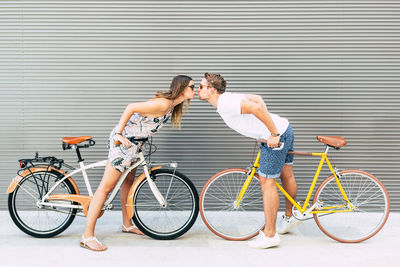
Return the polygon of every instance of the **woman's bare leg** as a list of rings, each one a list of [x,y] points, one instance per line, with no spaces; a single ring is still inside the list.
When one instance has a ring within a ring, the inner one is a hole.
[[[89,208],[83,235],[84,238],[92,237],[94,236],[95,226],[99,215],[108,195],[113,189],[119,178],[121,173],[111,166],[109,162],[107,162],[104,174],[102,179],[91,201]],[[100,246],[96,241],[90,241],[86,243],[90,247],[94,249],[103,249],[107,247],[104,245]]]
[[[120,193],[120,197],[122,213],[123,225],[128,228],[132,226],[133,226],[131,219],[132,218],[128,218],[126,205],[127,203],[127,199],[129,192],[130,188],[132,187],[135,176],[137,169],[136,167],[135,169],[130,172],[123,183],[121,187]],[[128,231],[136,234],[143,235],[143,234],[138,228],[134,228],[130,230]]]

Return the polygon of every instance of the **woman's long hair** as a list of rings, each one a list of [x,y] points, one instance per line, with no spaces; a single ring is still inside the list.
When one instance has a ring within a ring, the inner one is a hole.
[[[180,75],[176,76],[172,79],[170,87],[168,91],[158,91],[155,96],[155,98],[165,98],[171,100],[173,100],[177,98],[182,95],[184,91],[189,84],[192,79],[191,77],[184,75]],[[185,112],[186,112],[189,106],[190,102],[190,100],[185,100],[185,101],[175,106],[172,115],[171,119],[173,127],[177,127],[180,128],[182,115],[183,111],[183,105],[185,105]]]

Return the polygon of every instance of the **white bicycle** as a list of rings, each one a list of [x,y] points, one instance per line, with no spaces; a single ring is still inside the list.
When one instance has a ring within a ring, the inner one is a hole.
[[[90,136],[63,138],[62,146],[64,150],[74,148],[76,151],[80,168],[76,169],[65,163],[63,159],[58,159],[52,156],[46,157],[39,157],[37,152],[34,159],[19,159],[21,169],[11,183],[7,191],[9,195],[8,202],[9,212],[14,223],[24,232],[35,237],[45,238],[52,237],[61,233],[68,228],[76,216],[86,216],[93,195],[86,170],[105,166],[107,160],[96,162],[85,166],[79,148],[87,148],[96,144]],[[145,156],[142,150],[139,150],[138,161],[126,170],[121,176],[106,202],[99,217],[107,210],[113,209],[112,202],[128,174],[138,166],[142,166],[143,172],[134,182],[129,192],[127,200],[127,212],[139,229],[148,236],[157,239],[174,239],[186,233],[193,225],[198,215],[199,209],[199,199],[197,191],[192,182],[183,174],[177,171],[177,163],[162,164],[149,169],[150,159],[154,145],[146,139],[137,139],[131,138],[130,141],[135,143],[141,142],[149,144],[149,153]],[[82,173],[89,195],[82,195],[72,176],[78,173]],[[72,171],[70,173],[62,169],[63,165]]]

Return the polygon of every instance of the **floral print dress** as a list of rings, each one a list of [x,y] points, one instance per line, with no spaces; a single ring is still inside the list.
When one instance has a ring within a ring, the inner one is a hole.
[[[163,116],[159,117],[146,117],[136,113],[133,114],[127,123],[123,131],[122,130],[122,135],[127,138],[131,137],[140,138],[145,138],[150,136],[154,134],[167,123],[172,114],[173,108],[168,113]],[[139,148],[144,144],[140,141],[136,144],[132,143],[131,147],[126,147],[121,144],[117,146],[113,143],[116,141],[115,136],[117,129],[117,125],[112,131],[109,138],[108,142],[108,146],[109,150],[108,159],[111,165],[118,171],[123,172],[135,162],[137,158]]]

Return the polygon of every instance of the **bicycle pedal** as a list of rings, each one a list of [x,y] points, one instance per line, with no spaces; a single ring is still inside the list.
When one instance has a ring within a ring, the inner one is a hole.
[[[114,209],[114,205],[110,204],[108,205],[103,209],[106,210],[113,210]]]
[[[301,213],[301,212],[297,210],[292,213],[293,217],[297,219],[298,220],[302,221],[307,220],[313,218],[313,214],[307,213]]]

